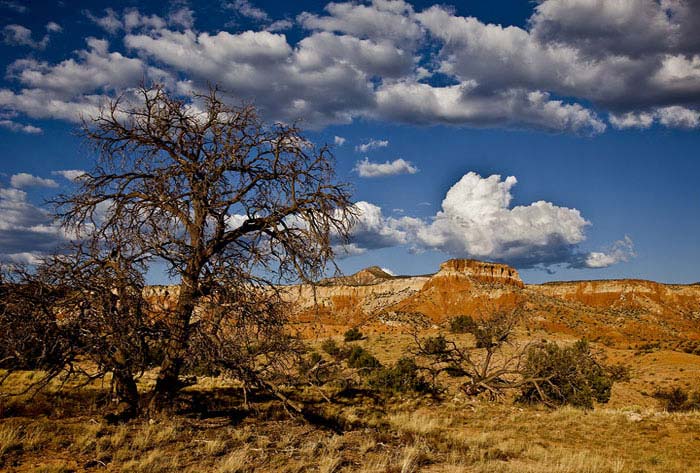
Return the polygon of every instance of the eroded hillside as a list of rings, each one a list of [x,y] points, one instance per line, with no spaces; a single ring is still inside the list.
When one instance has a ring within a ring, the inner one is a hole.
[[[640,345],[654,341],[672,345],[700,339],[700,285],[671,285],[639,280],[617,280],[561,282],[538,285],[524,285],[515,269],[505,265],[468,260],[450,260],[442,264],[438,272],[430,276],[392,276],[376,267],[369,268],[351,276],[327,280],[318,286],[301,285],[285,288],[285,297],[297,306],[296,317],[305,334],[312,336],[324,336],[354,325],[361,325],[377,331],[394,331],[442,324],[455,315],[487,316],[499,309],[524,308],[528,327],[597,340],[613,345]]]

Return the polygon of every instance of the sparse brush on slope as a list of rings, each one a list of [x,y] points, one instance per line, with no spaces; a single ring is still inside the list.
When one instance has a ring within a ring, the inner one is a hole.
[[[629,379],[629,370],[619,365],[608,369],[597,361],[587,342],[580,341],[571,346],[561,347],[554,343],[530,343],[520,346],[511,342],[512,334],[521,317],[518,310],[510,313],[498,312],[489,319],[473,319],[467,316],[455,317],[450,324],[451,330],[458,333],[470,333],[475,339],[473,347],[461,345],[441,335],[422,339],[415,338],[416,346],[415,353],[428,364],[424,367],[432,374],[433,386],[437,388],[439,378],[443,373],[453,377],[463,377],[467,379],[459,388],[468,395],[486,394],[490,399],[502,397],[507,390],[520,390],[520,401],[534,403],[543,403],[550,406],[569,404],[592,409],[594,400],[603,403],[609,400],[614,379],[624,380]]]
[[[660,400],[664,409],[670,412],[679,412],[700,410],[700,391],[696,391],[691,393],[680,387],[675,387],[664,390],[660,389],[654,393],[654,397]]]
[[[475,346],[463,346],[441,335],[420,339],[414,335],[415,345],[414,354],[424,361],[426,370],[431,374],[433,388],[438,389],[439,378],[443,373],[456,377],[465,377],[466,381],[459,388],[469,396],[485,393],[491,399],[501,398],[506,390],[521,386],[521,365],[524,354],[523,348],[509,346],[509,350],[504,350],[504,345],[508,344],[513,331],[523,315],[517,310],[511,312],[499,312],[489,319],[474,320],[468,317],[459,317],[457,325],[460,329],[472,334],[475,339]]]
[[[364,336],[360,330],[356,327],[351,328],[345,332],[344,337],[344,341],[347,342],[361,340],[365,337]]]
[[[410,391],[419,392],[426,392],[430,390],[430,385],[419,373],[419,368],[413,358],[403,357],[396,362],[393,366],[387,367],[383,367],[373,372],[369,377],[368,384],[371,388],[383,391],[394,392],[406,392]]]

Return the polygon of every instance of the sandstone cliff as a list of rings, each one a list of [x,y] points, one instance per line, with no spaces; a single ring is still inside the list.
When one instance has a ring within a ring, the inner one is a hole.
[[[487,316],[495,310],[519,307],[525,311],[528,326],[606,342],[612,344],[637,344],[654,341],[674,342],[689,339],[700,339],[700,285],[667,285],[650,281],[628,280],[565,282],[537,285],[524,285],[516,270],[506,265],[469,260],[450,260],[442,264],[438,272],[431,276],[393,277],[375,266],[351,276],[329,280],[314,288],[306,285],[285,288],[285,297],[297,307],[296,317],[300,324],[309,326],[305,333],[320,335],[337,332],[353,325],[364,325],[369,330],[403,330],[418,326],[422,327],[440,325],[457,315]]]

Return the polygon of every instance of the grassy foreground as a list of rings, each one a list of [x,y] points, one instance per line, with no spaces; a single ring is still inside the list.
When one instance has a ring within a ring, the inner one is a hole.
[[[136,420],[122,425],[108,425],[102,418],[106,386],[94,384],[80,389],[40,394],[30,399],[26,397],[0,398],[0,471],[23,472],[116,471],[149,472],[398,472],[551,472],[555,473],[676,472],[700,471],[700,413],[664,413],[646,392],[654,386],[681,381],[696,382],[699,356],[660,351],[646,354],[621,351],[609,355],[632,364],[634,380],[614,385],[611,402],[592,411],[565,408],[555,410],[517,405],[510,400],[491,402],[450,394],[441,400],[413,395],[382,397],[360,390],[329,404],[311,390],[304,394],[316,415],[305,418],[290,416],[277,400],[257,396],[244,408],[238,389],[214,378],[205,378],[185,391],[182,412],[175,416]],[[401,337],[372,336],[362,343],[384,361],[395,357],[404,341]],[[8,386],[17,389],[37,374],[27,372],[16,375]],[[144,386],[153,381],[147,374],[142,381]]]

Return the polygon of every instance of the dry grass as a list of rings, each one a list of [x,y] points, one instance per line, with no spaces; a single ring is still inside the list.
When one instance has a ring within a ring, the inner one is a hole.
[[[294,418],[274,421],[251,417],[236,427],[222,421],[217,424],[178,417],[153,423],[139,421],[113,427],[87,418],[51,420],[44,418],[9,418],[0,421],[0,470],[16,468],[21,472],[31,465],[44,471],[130,471],[134,472],[209,471],[240,473],[256,471],[379,472],[404,473],[424,471],[531,473],[546,471],[557,473],[687,472],[700,462],[700,413],[671,414],[652,410],[635,409],[633,417],[630,410],[600,409],[590,412],[567,408],[553,411],[502,404],[480,403],[466,405],[452,402],[432,406],[419,405],[417,401],[390,404],[391,413],[376,417],[364,427],[335,435]]]
[[[21,433],[19,427],[11,424],[0,425],[0,459],[8,452],[20,446],[21,446]]]
[[[236,449],[236,450],[228,454],[221,460],[217,466],[217,471],[220,473],[243,473],[247,470],[249,463],[249,452],[247,447]]]
[[[589,411],[567,408],[552,410],[515,405],[510,401],[492,403],[451,395],[441,401],[405,395],[387,399],[362,396],[333,404],[321,403],[317,408],[330,418],[345,419],[341,434],[287,415],[274,401],[253,401],[251,410],[240,418],[186,415],[140,420],[116,426],[101,421],[102,406],[98,401],[102,386],[92,386],[71,394],[51,393],[33,398],[0,398],[0,471],[68,471],[195,472],[208,471],[224,473],[274,472],[371,473],[447,472],[502,473],[655,473],[690,472],[700,464],[700,413],[670,414],[662,411],[648,393],[681,377],[684,383],[700,387],[700,357],[690,355],[674,356],[656,352],[660,366],[654,369],[649,355],[636,358],[621,350],[608,351],[611,359],[631,364],[638,379],[615,386],[611,403]],[[360,342],[386,363],[399,357],[409,341],[407,337],[371,337]],[[202,385],[187,389],[216,397],[218,380],[208,377]],[[24,372],[12,379],[13,390],[40,375]]]

